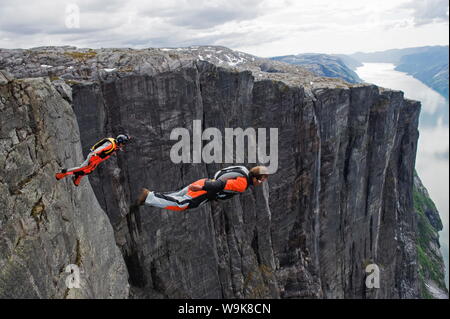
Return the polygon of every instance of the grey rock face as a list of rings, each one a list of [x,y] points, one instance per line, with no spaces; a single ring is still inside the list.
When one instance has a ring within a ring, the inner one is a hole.
[[[249,72],[231,72],[203,62],[177,70],[150,76],[134,76],[108,83],[74,86],[74,108],[79,120],[82,142],[86,150],[99,136],[115,134],[125,131],[134,136],[138,144],[104,165],[91,180],[97,195],[112,221],[130,270],[132,285],[136,287],[136,297],[172,297],[219,298],[223,297],[340,298],[382,297],[387,298],[412,298],[417,296],[417,267],[414,240],[415,225],[411,199],[411,189],[417,137],[418,103],[404,100],[401,92],[384,91],[372,86],[337,89],[314,89],[309,92],[274,81],[256,81]],[[132,213],[124,224],[123,220],[140,187],[164,191],[174,190],[202,177],[211,176],[220,165],[179,165],[170,162],[169,151],[174,142],[169,140],[171,129],[178,127],[191,127],[193,119],[202,119],[205,128],[216,127],[223,131],[225,127],[275,127],[279,129],[279,170],[269,181],[269,190],[255,189],[237,199],[184,213],[172,212],[146,207]],[[375,294],[364,287],[365,266],[371,262],[379,264],[384,277],[383,287]]]
[[[204,176],[210,176],[219,166],[172,164],[168,156],[172,143],[169,139],[171,129],[180,126],[192,126],[192,119],[205,118],[204,125],[222,127],[246,123],[237,111],[251,105],[250,88],[253,79],[249,73],[218,72],[216,68],[206,63],[202,63],[197,67],[192,67],[151,77],[128,77],[115,82],[89,86],[74,86],[74,108],[79,117],[83,143],[90,144],[101,134],[115,134],[120,131],[127,131],[139,143],[100,168],[96,179],[91,179],[102,204],[108,207],[107,211],[116,229],[118,242],[123,244],[123,251],[130,270],[131,282],[147,297],[191,297],[195,298],[248,297],[278,297],[280,293],[275,276],[275,262],[272,249],[270,230],[270,210],[267,203],[268,190],[259,189],[220,205],[216,204],[212,210],[209,206],[190,212],[178,213],[149,208],[143,208],[130,214],[125,225],[122,217],[129,213],[129,206],[141,186],[164,191],[173,190]],[[143,88],[138,95],[109,95],[104,92],[119,92],[130,86]],[[122,99],[135,99],[137,104],[134,110],[123,108]],[[219,86],[233,83],[228,92]],[[211,81],[216,77],[222,77],[218,82]]]
[[[13,79],[11,74],[10,74],[4,70],[0,70],[0,84],[2,85],[6,84],[12,80]]]
[[[413,175],[418,134],[417,127],[420,105],[416,102],[405,100],[402,93],[365,85],[352,85],[340,80],[319,78],[299,67],[254,57],[219,47],[193,47],[184,49],[139,50],[43,48],[31,50],[35,63],[64,66],[74,65],[73,80],[64,81],[71,86],[73,107],[78,122],[82,147],[85,152],[100,138],[125,132],[131,135],[135,142],[100,166],[89,178],[97,199],[113,226],[116,241],[122,252],[130,275],[131,297],[138,298],[415,298],[419,296],[416,239],[417,223],[413,205]],[[175,141],[169,140],[172,129],[182,127],[192,130],[192,120],[202,120],[203,128],[216,127],[223,133],[225,128],[279,128],[279,169],[264,187],[251,189],[244,194],[229,201],[215,202],[198,209],[182,213],[147,207],[129,209],[142,186],[159,191],[172,191],[203,177],[211,177],[215,171],[230,164],[173,164],[168,156]],[[4,49],[0,54],[9,72],[19,75],[28,71],[12,63],[24,53]],[[380,289],[369,289],[365,287],[366,266],[373,263],[380,267]],[[63,78],[70,74],[65,71],[55,75]]]
[[[129,293],[128,274],[123,258],[115,243],[112,227],[97,201],[88,182],[79,188],[74,188],[69,179],[57,182],[54,175],[62,166],[79,164],[82,160],[78,128],[74,114],[70,106],[59,94],[47,79],[12,80],[0,85],[0,150],[0,298],[126,298]],[[69,264],[77,265],[81,271],[79,288],[68,289],[65,283],[69,274],[64,271]]]

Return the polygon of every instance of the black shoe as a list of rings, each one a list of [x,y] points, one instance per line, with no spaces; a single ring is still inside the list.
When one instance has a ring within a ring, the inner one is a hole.
[[[140,206],[144,204],[147,197],[150,192],[151,191],[145,188],[142,188],[137,200],[135,204],[136,206]]]

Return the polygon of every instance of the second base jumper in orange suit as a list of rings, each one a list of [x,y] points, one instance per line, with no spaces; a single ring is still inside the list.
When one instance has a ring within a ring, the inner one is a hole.
[[[73,182],[75,186],[79,185],[83,177],[92,173],[97,167],[101,163],[109,158],[113,154],[124,147],[126,143],[130,142],[130,137],[124,134],[120,134],[115,138],[105,138],[96,143],[92,148],[86,159],[80,166],[71,168],[65,169],[55,175],[56,179],[59,180],[67,176],[72,175]]]
[[[258,186],[268,179],[268,169],[264,166],[256,166],[249,170],[243,166],[231,166],[220,170],[215,174],[214,179],[210,179],[204,178],[196,181],[178,191],[164,193],[151,191],[145,188],[142,189],[137,200],[136,205],[145,205],[162,208],[170,210],[179,211],[196,208],[203,205],[211,200],[224,200],[246,191],[250,185]]]

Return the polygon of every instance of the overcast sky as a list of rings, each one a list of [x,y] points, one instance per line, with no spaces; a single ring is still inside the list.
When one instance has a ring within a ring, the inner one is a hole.
[[[132,0],[125,1],[111,0],[36,1],[20,0],[0,0],[0,48],[26,48],[48,45],[71,45],[94,48],[107,47],[176,47],[194,45],[221,45],[260,56],[271,56],[309,52],[326,53],[352,53],[358,51],[370,52],[389,49],[431,45],[448,45],[449,9],[448,0],[287,0],[224,0],[154,1]],[[76,14],[79,9],[79,20]]]

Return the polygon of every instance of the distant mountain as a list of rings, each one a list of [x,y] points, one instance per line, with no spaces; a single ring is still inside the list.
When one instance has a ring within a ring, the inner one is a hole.
[[[400,49],[393,49],[384,51],[380,51],[367,53],[359,52],[349,55],[348,56],[358,61],[363,62],[371,62],[388,63],[399,64],[402,57],[408,55],[420,53],[424,53],[438,51],[444,49],[448,50],[448,46],[425,46],[423,47],[419,47]]]
[[[418,53],[404,56],[401,58],[400,63],[395,69],[401,71],[408,73],[434,89],[448,99],[449,97],[449,69],[448,67],[449,53],[448,49],[431,52]]]
[[[336,54],[331,56],[335,56],[341,59],[341,61],[345,63],[350,69],[355,70],[357,69],[355,68],[362,66],[363,64],[359,61],[353,58],[348,55],[340,54]]]
[[[396,49],[378,52],[368,53],[363,53],[359,52],[348,56],[360,62],[373,62],[392,63],[396,65],[396,70],[408,73],[429,86],[441,94],[448,99],[449,97],[449,73],[448,69],[449,55],[449,46],[429,46],[403,49]]]
[[[304,54],[281,56],[273,57],[270,59],[291,64],[300,65],[304,68],[319,76],[322,76],[334,78],[340,78],[350,83],[357,83],[362,81],[354,71],[350,69],[340,56],[323,54],[316,54],[313,53],[309,54]],[[350,65],[356,65],[360,62],[349,57],[347,60]]]

